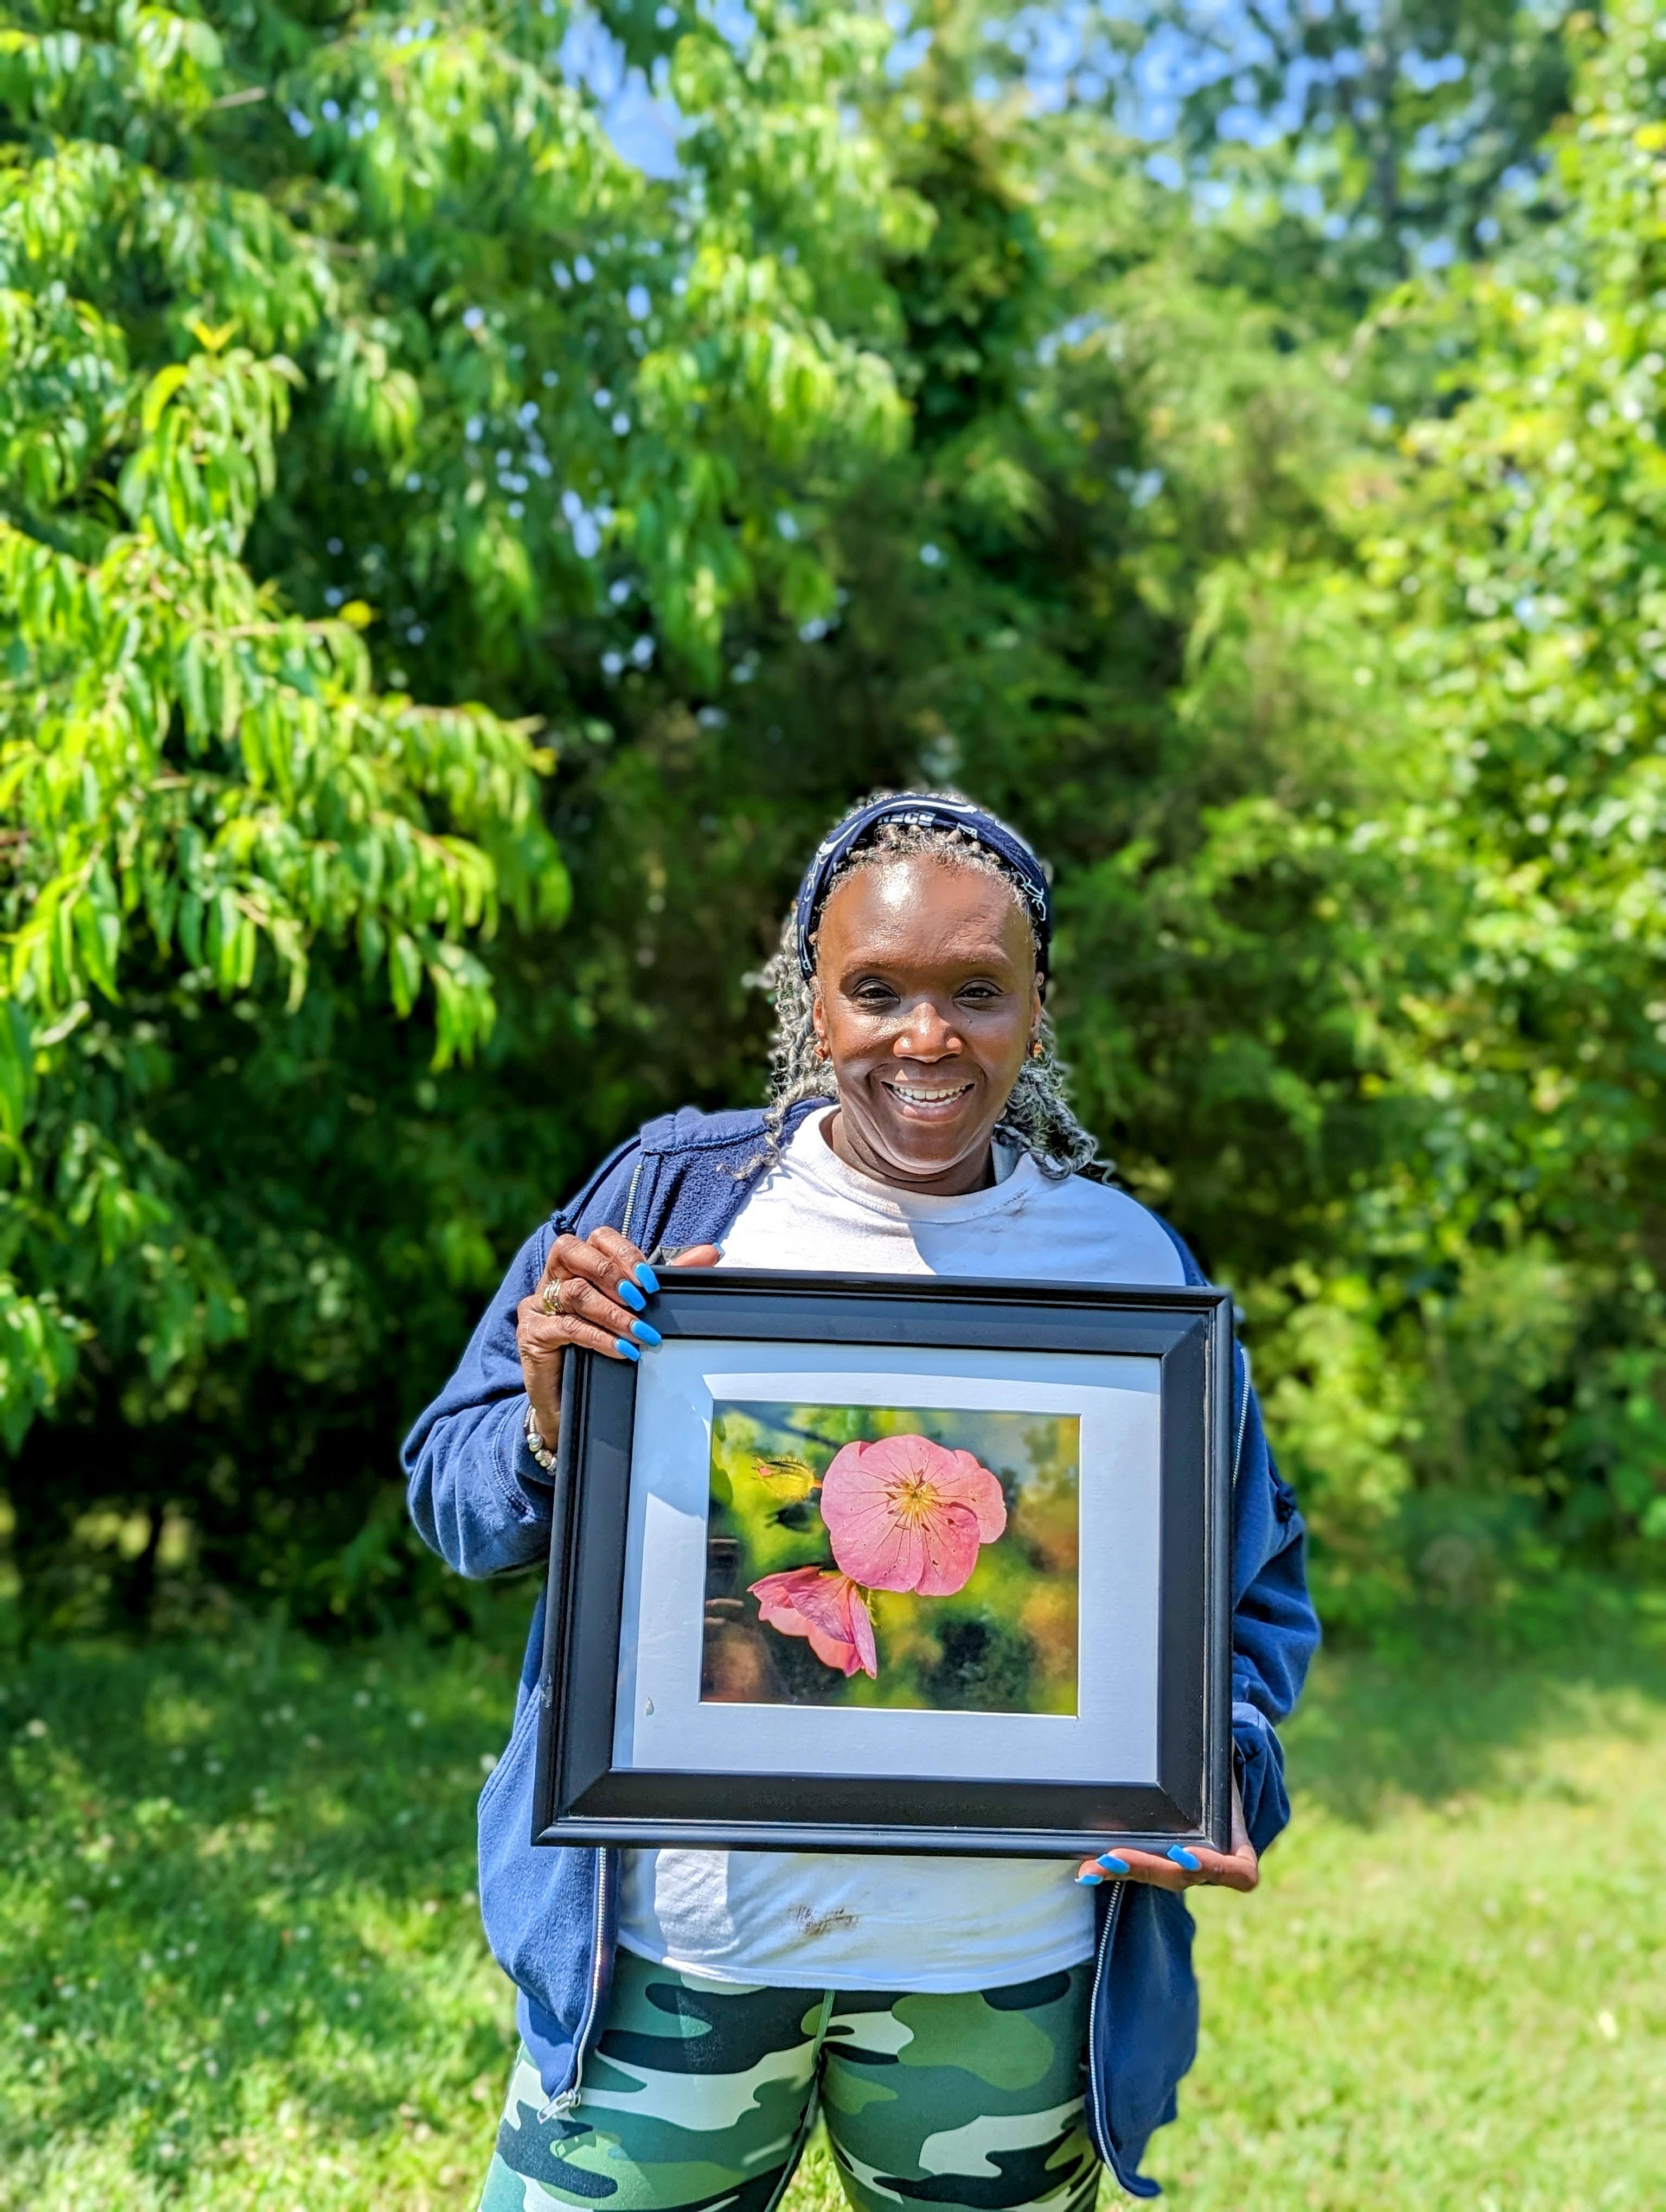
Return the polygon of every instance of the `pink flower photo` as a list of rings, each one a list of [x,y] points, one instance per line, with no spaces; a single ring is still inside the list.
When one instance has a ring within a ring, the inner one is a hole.
[[[1073,1713],[1076,1710],[1079,1423],[1075,1416],[948,1409],[802,1406],[720,1401],[713,1413],[702,1693],[705,1701],[768,1704],[866,1704],[910,1709]]]

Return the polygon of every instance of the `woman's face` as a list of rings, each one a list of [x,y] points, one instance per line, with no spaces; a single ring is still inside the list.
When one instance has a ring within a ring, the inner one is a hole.
[[[986,1177],[990,1136],[1022,1067],[1041,1018],[1033,942],[1027,922],[1003,883],[980,870],[926,856],[909,856],[857,870],[837,883],[824,906],[818,941],[813,1018],[836,1081],[840,1109],[830,1134],[836,1152],[863,1173],[927,1194],[952,1195],[977,1188]]]

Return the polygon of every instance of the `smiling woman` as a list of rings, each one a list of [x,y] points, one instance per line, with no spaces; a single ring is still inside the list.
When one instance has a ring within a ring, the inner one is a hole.
[[[1246,1890],[1288,1812],[1274,1723],[1291,1708],[1317,1633],[1303,1577],[1301,1522],[1270,1461],[1242,1367],[1234,1414],[1234,1832],[1228,1852],[1121,1853],[1084,1863],[818,1852],[534,1849],[530,1841],[544,1607],[534,1620],[515,1734],[482,1800],[482,1905],[495,1953],[519,1984],[523,2045],[483,2201],[487,2212],[623,2197],[635,2212],[677,2212],[717,2199],[763,2212],[785,2185],[819,2096],[845,2191],[864,2212],[911,2197],[987,2212],[1088,2212],[1102,2159],[1138,2195],[1140,2156],[1191,2057],[1196,2014],[1181,1889],[1205,1881]],[[465,1572],[493,1573],[548,1553],[563,1365],[574,1346],[615,1360],[653,1358],[661,1337],[647,1316],[661,1264],[1152,1285],[1202,1279],[1173,1231],[1088,1168],[1097,1148],[1069,1110],[1044,1012],[1053,921],[1047,875],[1023,838],[954,793],[877,797],[842,821],[813,856],[770,972],[778,1024],[771,1102],[763,1112],[669,1116],[624,1147],[521,1254],[454,1377],[407,1441],[412,1510],[425,1537]],[[1073,1711],[1073,1593],[1097,1566],[1078,1551],[1078,1493],[1109,1471],[1081,1462],[1073,1423],[1026,1424],[1022,1439],[910,1406],[860,1409],[750,1403],[722,1407],[713,1422],[710,1616],[702,1698]]]
[[[818,1053],[838,1074],[840,1103],[829,1141],[848,1167],[925,1196],[953,1197],[977,1187],[986,1177],[990,1136],[1030,1052],[1040,1048],[1041,998],[1031,926],[1002,881],[915,853],[854,872],[838,883],[822,914],[812,1011]]]
[[[1055,1179],[1091,1165],[1098,1146],[1071,1112],[1044,1004],[1051,940],[1051,895],[1044,872],[1024,842],[1006,831],[1006,852],[978,836],[976,810],[936,794],[893,815],[883,799],[858,810],[821,848],[766,975],[777,1012],[773,1118],[801,1099],[839,1095],[845,1109],[832,1140],[842,1157],[889,1182],[945,1196],[971,1186],[957,1177],[982,1175],[994,1126]],[[898,1055],[920,978],[897,967],[898,952],[947,971],[957,1020],[943,1032],[964,1065],[934,1064],[930,1036]],[[917,1180],[918,1131],[932,1125],[933,1107],[968,1139],[945,1172],[954,1139],[934,1134],[924,1152],[927,1180]],[[908,1115],[863,1113],[876,1083]],[[865,1098],[858,1099],[857,1070],[866,1043]],[[985,833],[1006,828],[982,815]]]

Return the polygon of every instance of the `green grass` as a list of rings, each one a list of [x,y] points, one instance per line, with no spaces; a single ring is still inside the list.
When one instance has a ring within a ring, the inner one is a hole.
[[[508,1612],[480,1643],[442,1652],[395,1638],[345,1652],[257,1631],[228,1643],[47,1650],[5,1674],[0,1695],[0,2209],[46,2212],[176,2206],[346,2212],[473,2206],[514,2039],[508,1993],[484,1952],[472,1895],[472,1799],[513,1701],[514,1626]],[[1323,1662],[1290,1741],[1298,1814],[1255,1898],[1198,1900],[1205,2035],[1178,2125],[1158,2136],[1148,2160],[1178,2212],[1550,2211],[1666,2204],[1666,1620],[1639,1604],[1616,1609],[1599,1635],[1509,1659],[1477,1643]],[[824,2146],[812,2146],[787,2212],[832,2212],[838,2197]]]
[[[46,1651],[5,1682],[9,1783],[0,1802],[0,2206],[38,2212],[171,2205],[335,2212],[466,2205],[477,2193],[514,2045],[509,2004],[482,1941],[473,1891],[473,1804],[485,1760],[502,1747],[514,1665],[505,1648],[437,1653],[412,1640],[339,1654],[295,1638],[255,1635],[234,1644]]]
[[[1396,1667],[1329,1667],[1292,1735],[1298,1817],[1252,1899],[1207,1896],[1198,1910],[1206,2029],[1180,2124],[1158,2139],[1150,2166],[1188,2212],[1322,2206],[1328,2212],[1403,2206],[1438,2212],[1554,2212],[1666,2206],[1666,1620],[1644,1613],[1626,1638],[1508,1664],[1459,1646]]]

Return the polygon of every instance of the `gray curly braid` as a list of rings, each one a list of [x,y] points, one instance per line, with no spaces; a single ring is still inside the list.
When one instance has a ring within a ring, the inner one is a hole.
[[[832,1072],[818,1054],[811,987],[799,967],[793,915],[788,911],[778,947],[758,979],[771,998],[775,1020],[766,1123],[768,1153],[780,1153],[787,1110],[798,1101],[837,1096]],[[1059,1060],[1051,1019],[1043,1012],[1038,1039],[1042,1053],[1025,1061],[995,1129],[1000,1139],[1034,1157],[1043,1175],[1060,1180],[1098,1164],[1097,1139],[1078,1121],[1068,1103],[1066,1066]],[[997,860],[961,831],[886,822],[839,869],[836,882],[860,869],[880,866],[899,858],[921,855],[988,875],[1003,885],[1034,934],[1027,907],[1017,887]],[[879,792],[861,801],[850,813],[891,794]],[[931,794],[958,800],[958,793]]]

